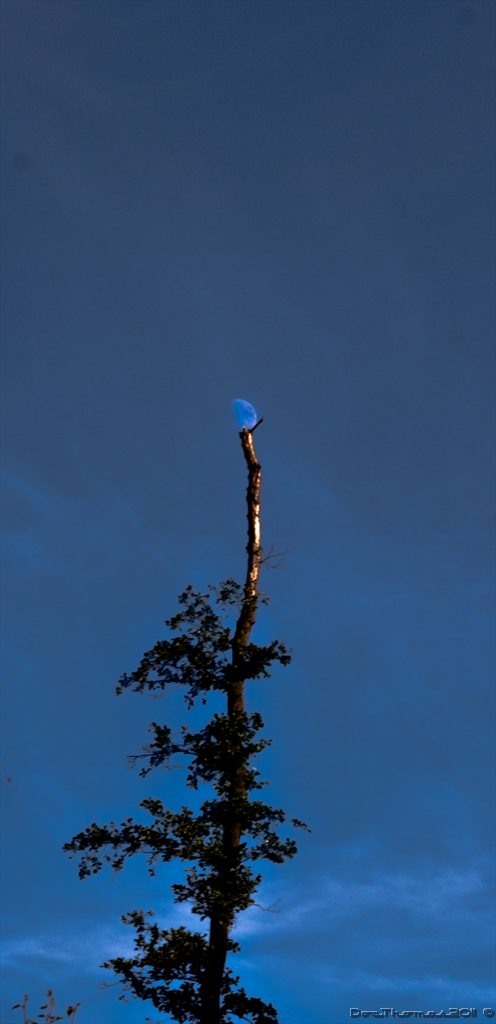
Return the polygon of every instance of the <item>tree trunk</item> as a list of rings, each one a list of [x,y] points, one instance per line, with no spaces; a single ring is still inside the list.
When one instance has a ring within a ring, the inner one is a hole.
[[[227,713],[230,720],[244,710],[244,683],[242,667],[244,649],[249,642],[255,621],[258,596],[258,585],[262,556],[260,522],[260,502],[261,468],[254,449],[252,432],[245,427],[240,434],[241,443],[248,470],[247,505],[248,532],[247,553],[247,570],[242,602],[232,640],[232,681],[227,694]],[[231,918],[214,910],[210,920],[209,953],[206,972],[202,988],[202,1011],[201,1024],[220,1024],[222,985],[226,962],[229,934],[233,922]],[[241,823],[235,809],[238,799],[246,797],[245,768],[242,764],[232,779],[230,794],[233,808],[224,826],[223,845],[226,858],[225,872],[236,871],[238,851],[242,835]],[[223,878],[219,877],[219,889],[223,889]]]

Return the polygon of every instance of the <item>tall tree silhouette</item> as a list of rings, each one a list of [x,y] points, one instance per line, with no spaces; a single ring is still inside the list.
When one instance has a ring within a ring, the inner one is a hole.
[[[186,786],[193,790],[206,786],[207,797],[196,811],[184,805],[179,812],[169,811],[157,797],[145,798],[140,805],[151,820],[144,824],[127,817],[121,824],[91,825],[64,845],[70,855],[80,855],[79,872],[81,879],[98,872],[106,862],[118,872],[128,857],[145,853],[152,876],[158,864],[176,859],[186,863],[183,881],[172,885],[175,902],[186,902],[196,916],[208,923],[208,932],[183,927],[160,929],[150,912],[130,911],[122,920],[135,927],[134,957],[117,957],[103,964],[117,974],[126,992],[148,1001],[180,1024],[227,1024],[241,1019],[252,1024],[267,1024],[278,1021],[275,1006],[245,992],[226,960],[240,948],[230,935],[237,915],[251,905],[262,876],[252,866],[259,861],[281,862],[297,853],[294,838],[279,836],[279,826],[287,820],[284,812],[253,796],[265,785],[254,763],[257,754],[271,743],[260,735],[264,723],[259,713],[246,711],[245,681],[268,676],[273,661],[287,665],[291,659],[283,643],[255,644],[251,638],[259,604],[267,600],[260,596],[259,582],[262,559],[260,516],[261,467],[254,448],[253,429],[243,428],[239,434],[248,472],[247,503],[248,530],[246,579],[243,586],[230,579],[201,593],[189,587],[179,596],[179,611],[165,622],[170,634],[145,653],[137,669],[120,677],[117,693],[130,689],[140,692],[160,690],[174,683],[184,687],[184,700],[192,718],[198,701],[206,705],[213,690],[225,694],[225,711],[215,712],[205,726],[196,730],[185,724],[175,736],[168,724],[150,723],[151,741],[133,760],[143,759],[142,777],[180,754],[187,762]],[[307,828],[300,820],[292,818],[293,827]]]

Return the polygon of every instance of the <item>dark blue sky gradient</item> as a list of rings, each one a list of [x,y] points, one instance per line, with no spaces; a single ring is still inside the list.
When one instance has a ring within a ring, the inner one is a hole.
[[[3,5],[4,679],[4,989],[1,1021],[20,1020],[9,1007],[27,990],[36,1005],[50,984],[62,1003],[82,999],[79,1024],[141,1024],[151,1010],[142,1003],[121,1004],[115,988],[102,990],[99,963],[130,941],[118,915],[134,907],[155,908],[164,925],[186,919],[168,896],[172,867],[151,882],[140,864],[81,883],[60,848],[87,823],[130,815],[146,794],[182,802],[182,775],[173,772],[140,781],[124,759],[141,748],[150,719],[181,721],[180,695],[169,692],[161,702],[114,693],[114,683],[160,635],[182,589],[244,574],[244,466],[231,407],[232,398],[247,397],[265,419],[255,437],[263,468],[263,540],[285,557],[262,581],[272,601],[259,617],[258,636],[286,640],[294,655],[292,666],[249,688],[249,706],[261,710],[274,745],[262,757],[268,800],[312,825],[294,862],[268,872],[258,900],[275,913],[253,908],[239,921],[239,972],[249,992],[276,1002],[283,1024],[343,1024],[350,1008],[489,1006],[494,998],[494,921],[490,894],[494,851],[493,548],[494,5],[481,1],[415,2],[56,2],[11,0]]]

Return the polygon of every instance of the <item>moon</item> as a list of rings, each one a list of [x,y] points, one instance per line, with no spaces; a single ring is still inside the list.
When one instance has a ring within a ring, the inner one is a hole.
[[[252,404],[245,400],[237,398],[232,401],[233,409],[236,421],[240,429],[246,428],[250,430],[256,425],[258,418],[256,411]]]

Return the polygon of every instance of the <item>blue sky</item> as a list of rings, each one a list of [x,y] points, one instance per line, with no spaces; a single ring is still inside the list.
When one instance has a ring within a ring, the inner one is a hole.
[[[151,718],[180,719],[179,695],[167,694],[160,704],[135,695],[114,696],[114,683],[160,635],[186,584],[201,586],[244,572],[244,465],[229,402],[239,395],[252,401],[265,421],[255,437],[263,469],[263,541],[285,557],[262,581],[272,600],[258,620],[259,637],[278,637],[293,649],[292,666],[249,688],[249,707],[261,710],[274,745],[261,757],[269,800],[311,824],[295,860],[266,874],[257,906],[239,919],[239,971],[248,991],[277,1003],[282,1024],[342,1024],[354,1008],[494,1006],[494,921],[491,898],[494,856],[494,472],[493,332],[494,6],[485,2],[277,2],[11,2],[3,5],[3,674],[3,1024],[20,1019],[9,1007],[28,991],[36,1007],[50,985],[60,1002],[82,1000],[79,1024],[142,1024],[151,1008],[118,1002],[116,988],[102,989],[101,960],[129,947],[120,914],[135,907],[154,908],[164,924],[189,919],[168,897],[173,868],[151,881],[140,864],[81,883],[60,848],[82,826],[131,814],[145,795],[179,801],[182,783],[173,772],[140,781],[125,757],[140,750]]]

